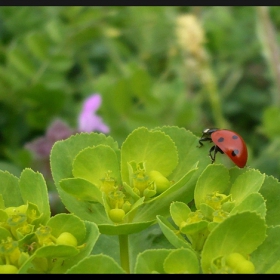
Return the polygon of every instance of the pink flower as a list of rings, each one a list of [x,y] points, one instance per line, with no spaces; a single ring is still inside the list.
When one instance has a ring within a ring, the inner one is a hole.
[[[110,130],[108,126],[103,122],[102,118],[96,115],[96,111],[97,111],[101,104],[102,100],[101,96],[98,94],[93,94],[87,98],[84,102],[81,113],[80,114],[78,119],[79,125],[78,130],[81,132],[85,132],[98,131],[104,133],[108,133]]]
[[[86,132],[99,131],[105,133],[109,133],[109,127],[103,123],[103,119],[95,114],[101,104],[102,100],[100,94],[93,94],[84,101],[82,109],[78,119],[79,125],[78,130],[75,130],[68,126],[68,124],[58,119],[54,120],[47,129],[46,134],[31,141],[25,144],[25,148],[31,151],[34,155],[36,159],[48,159],[50,154],[51,149],[53,145],[56,141],[66,139],[75,133],[80,132]]]
[[[49,158],[52,147],[56,141],[66,139],[72,135],[78,132],[87,132],[98,131],[104,133],[109,133],[109,127],[103,123],[102,118],[96,115],[96,112],[100,106],[102,101],[100,94],[93,94],[84,101],[82,109],[78,119],[78,129],[73,129],[66,123],[59,119],[54,120],[47,129],[46,134],[43,136],[38,137],[31,141],[26,143],[24,147],[32,153],[34,158],[34,163],[37,167],[36,169],[40,171],[47,177],[51,177],[49,162]]]

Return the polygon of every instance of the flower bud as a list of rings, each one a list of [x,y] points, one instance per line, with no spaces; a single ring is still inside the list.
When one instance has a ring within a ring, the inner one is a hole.
[[[125,215],[125,211],[122,209],[111,209],[109,212],[109,216],[112,221],[116,223],[118,223],[122,222],[123,219]]]
[[[156,185],[156,190],[158,194],[160,194],[166,190],[170,187],[170,181],[159,172],[154,170],[149,173],[150,178]]]
[[[18,268],[16,266],[12,265],[0,265],[0,274],[13,274],[18,273]]]
[[[63,245],[68,245],[76,247],[77,245],[77,241],[76,237],[72,234],[68,232],[64,232],[60,234],[56,240],[56,244]]]
[[[230,267],[237,273],[245,274],[246,273],[253,273],[255,272],[255,268],[253,263],[250,261],[245,259],[244,256],[239,253],[232,253],[226,257],[226,262],[229,267]]]

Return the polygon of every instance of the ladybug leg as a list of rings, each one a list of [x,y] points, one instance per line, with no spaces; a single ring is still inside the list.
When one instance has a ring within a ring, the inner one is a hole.
[[[202,136],[199,140],[199,143],[200,145],[196,147],[200,147],[199,148],[203,146],[202,140],[203,141],[207,141],[212,142],[212,139],[209,137],[203,137],[203,134]]]
[[[215,145],[211,147],[209,151],[209,156],[211,159],[211,163],[214,163],[215,162],[216,152],[217,154],[216,147],[218,146]],[[214,151],[214,153],[212,156],[212,152]]]
[[[209,151],[209,157],[210,157],[212,162],[210,163],[214,163],[215,161],[217,152],[220,152],[222,154],[224,153],[218,146],[214,145],[214,147],[213,145]]]

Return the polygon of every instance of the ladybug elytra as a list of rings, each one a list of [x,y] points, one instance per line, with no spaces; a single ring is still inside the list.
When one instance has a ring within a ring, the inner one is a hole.
[[[224,154],[225,153],[238,167],[243,168],[246,164],[248,156],[247,147],[245,142],[241,136],[235,132],[230,130],[224,129],[212,128],[208,128],[203,130],[203,134],[199,140],[200,147],[203,146],[203,141],[213,142],[215,145],[211,147],[209,151],[209,156],[214,164],[217,152]]]

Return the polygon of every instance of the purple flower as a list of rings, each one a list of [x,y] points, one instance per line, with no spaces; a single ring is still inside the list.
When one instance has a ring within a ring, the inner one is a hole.
[[[72,135],[75,131],[72,129],[64,122],[61,120],[57,119],[52,122],[48,128],[45,136],[43,136],[36,138],[30,142],[29,142],[25,144],[25,148],[29,150],[34,154],[36,160],[37,159],[48,159],[50,154],[51,149],[54,143],[59,140],[66,139]]]
[[[52,179],[51,173],[49,159],[50,154],[53,144],[58,140],[66,139],[76,132],[72,129],[64,122],[61,120],[57,119],[52,122],[48,128],[46,133],[44,136],[38,137],[31,141],[26,143],[24,147],[32,153],[34,158],[33,164],[32,168],[39,171],[44,175],[46,179]]]
[[[108,133],[110,131],[108,126],[104,124],[102,118],[96,115],[96,111],[97,111],[101,104],[102,100],[101,96],[98,94],[93,94],[87,98],[84,102],[81,113],[80,114],[78,119],[79,125],[78,131],[82,132],[86,132],[97,131],[104,133]]]

